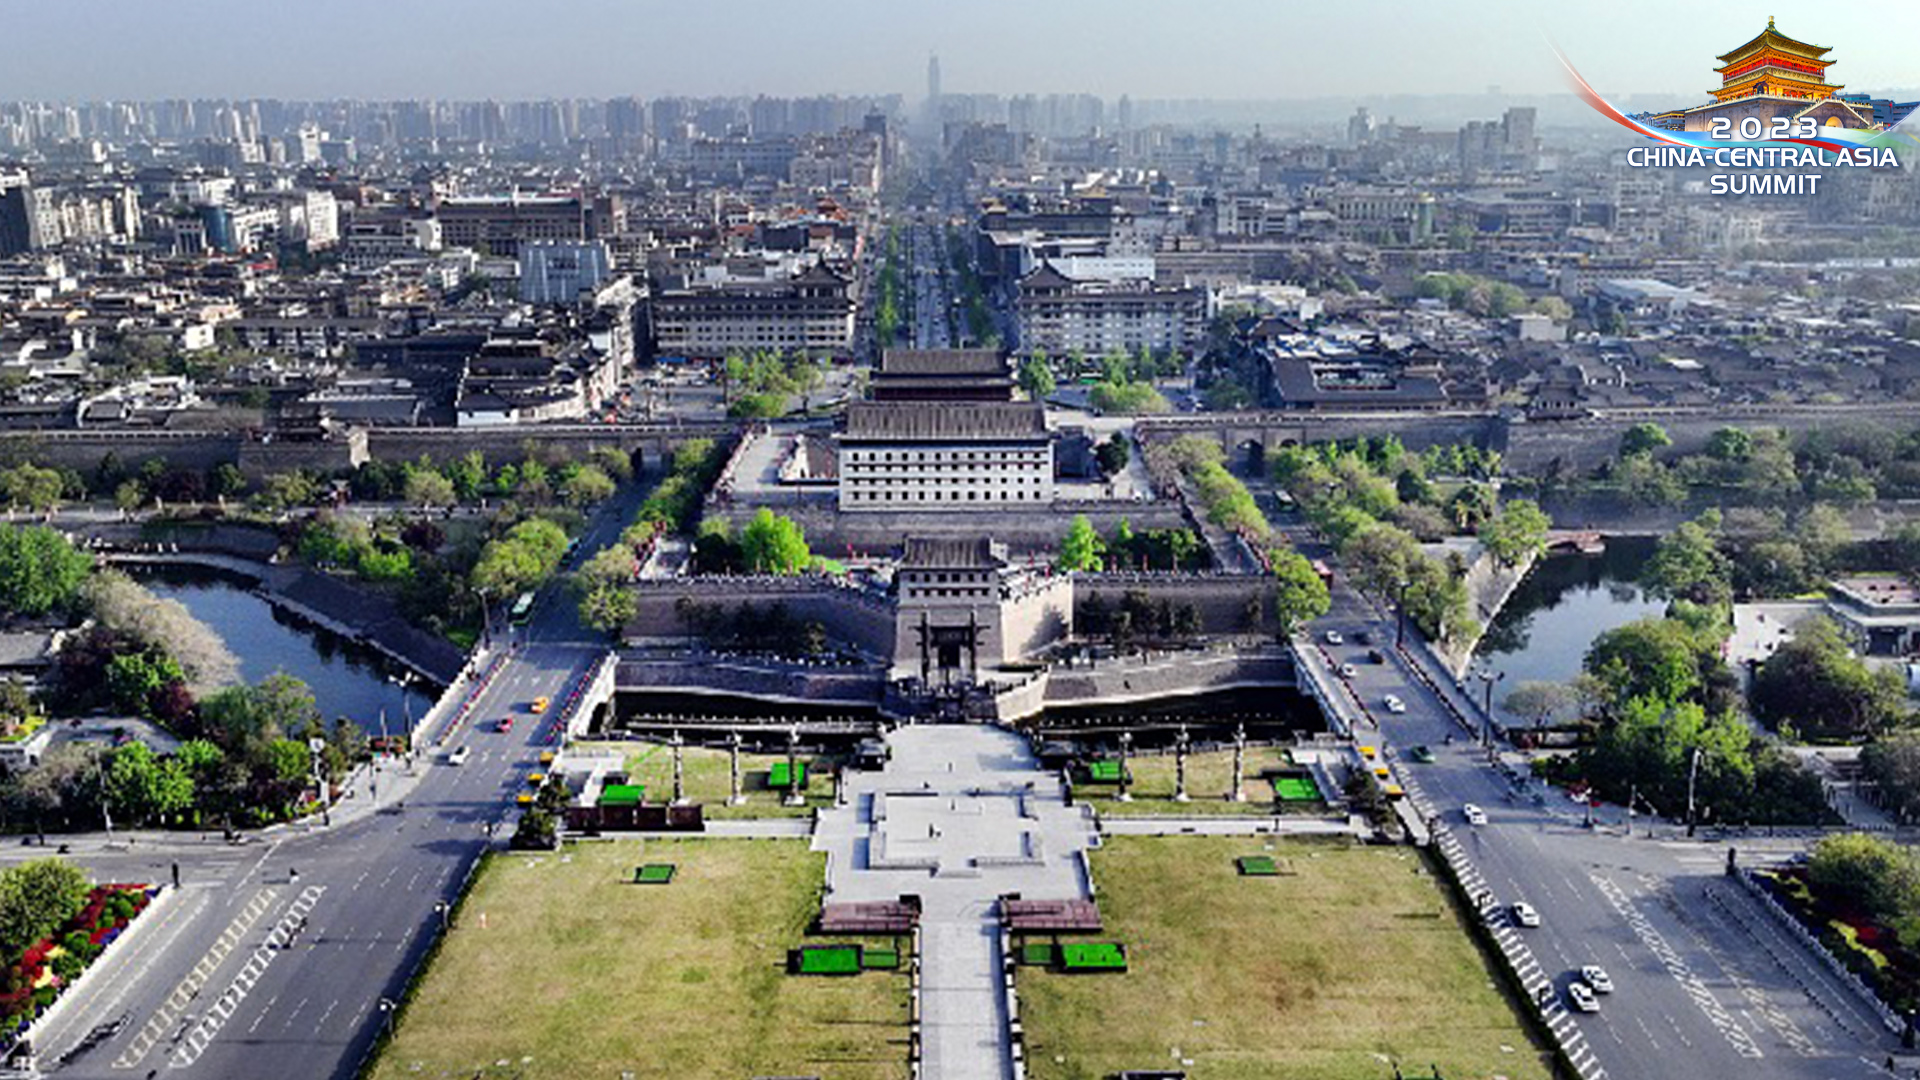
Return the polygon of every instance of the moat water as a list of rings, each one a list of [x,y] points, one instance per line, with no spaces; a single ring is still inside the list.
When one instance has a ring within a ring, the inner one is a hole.
[[[199,568],[167,567],[140,570],[135,576],[159,596],[176,600],[221,636],[238,660],[241,677],[251,684],[279,671],[300,678],[312,689],[320,713],[329,720],[348,716],[373,736],[382,733],[382,710],[391,733],[403,732],[409,708],[416,719],[432,702],[435,689],[416,680],[407,692],[392,682],[403,670],[375,652],[283,612],[252,593],[244,579]]]
[[[1662,615],[1666,602],[1649,595],[1637,578],[1654,548],[1652,538],[1611,538],[1603,554],[1558,553],[1542,559],[1510,597],[1475,650],[1475,669],[1487,668],[1506,677],[1493,692],[1496,709],[1502,694],[1524,681],[1568,681],[1580,673],[1587,649],[1602,633],[1642,618]]]

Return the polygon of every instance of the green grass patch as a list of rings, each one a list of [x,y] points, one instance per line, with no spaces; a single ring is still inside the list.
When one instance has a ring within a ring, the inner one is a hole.
[[[633,882],[637,884],[670,884],[674,879],[676,868],[675,864],[654,863],[636,867]]]
[[[1277,808],[1284,813],[1319,812],[1319,803],[1277,804],[1266,776],[1294,768],[1285,750],[1277,747],[1249,747],[1244,754],[1239,800],[1228,798],[1234,791],[1231,749],[1189,753],[1186,763],[1188,802],[1176,803],[1172,800],[1177,790],[1176,759],[1172,754],[1129,757],[1128,765],[1130,802],[1119,802],[1109,789],[1090,786],[1078,792],[1076,797],[1094,807],[1103,816],[1163,815],[1167,814],[1232,817],[1243,816],[1272,816]]]
[[[1321,794],[1317,786],[1309,776],[1281,775],[1273,778],[1272,784],[1276,798],[1283,802],[1316,802],[1321,800]]]
[[[1126,978],[1072,978],[1057,970],[1021,967],[1017,975],[1031,1080],[1104,1080],[1120,1072],[1162,1066],[1176,1046],[1190,1076],[1219,1080],[1349,1080],[1390,1075],[1385,1059],[1438,1068],[1444,1076],[1552,1080],[1554,1067],[1501,990],[1461,916],[1422,858],[1406,849],[1275,840],[1271,857],[1295,870],[1249,889],[1239,877],[1234,858],[1246,853],[1245,838],[1117,836],[1090,854],[1108,938],[1126,943]]]
[[[602,788],[596,804],[600,806],[628,806],[640,804],[644,800],[645,786],[637,784],[606,784]]]
[[[861,948],[855,945],[832,945],[828,946],[802,946],[791,951],[789,967],[792,972],[801,975],[857,975],[862,971]]]
[[[1116,942],[1079,942],[1060,945],[1060,966],[1063,971],[1071,973],[1090,972],[1123,972],[1127,970],[1127,961],[1124,947]]]
[[[845,1080],[907,1080],[908,980],[904,973],[872,972],[862,978],[791,978],[785,972],[786,953],[818,915],[825,858],[801,841],[698,839],[571,844],[559,854],[503,854],[487,859],[455,924],[400,1018],[396,1039],[366,1073],[373,1080],[468,1080],[477,1072],[500,1077],[493,1063],[510,1060],[512,1075],[529,1080],[632,1076],[637,1080],[685,1080],[690,1077],[816,1076]],[[680,871],[672,888],[631,889],[631,867],[671,863]]]
[[[893,970],[899,968],[901,960],[899,951],[894,949],[874,948],[862,948],[860,955],[860,963],[863,969],[872,970]]]

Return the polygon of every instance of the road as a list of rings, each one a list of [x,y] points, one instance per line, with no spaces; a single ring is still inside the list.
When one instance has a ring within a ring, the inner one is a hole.
[[[353,797],[379,806],[342,807],[344,822],[331,829],[286,829],[239,846],[178,842],[164,849],[78,846],[73,856],[102,880],[167,881],[175,862],[183,873],[180,894],[125,955],[113,952],[81,1001],[40,1037],[41,1068],[64,1077],[124,1079],[160,1071],[183,1077],[343,1080],[353,1076],[384,1021],[383,1001],[396,1001],[440,927],[442,905],[451,901],[487,846],[503,843],[512,827],[513,795],[525,789],[558,718],[529,714],[529,702],[540,695],[559,700],[605,650],[603,639],[582,629],[559,587],[549,587],[496,676],[480,692],[466,722],[451,733],[446,747],[469,746],[470,758],[460,767],[431,752],[380,776]],[[640,492],[626,488],[598,511],[580,545],[580,560],[614,541],[639,504]],[[125,1030],[62,1067],[58,1062],[92,1027],[126,1016]],[[40,853],[29,847],[0,855],[8,861]],[[517,719],[510,733],[495,730],[506,715]],[[481,926],[485,913],[475,911],[469,925]]]
[[[1622,810],[1601,811],[1595,828],[1586,827],[1584,810],[1536,781],[1516,790],[1393,649],[1394,625],[1343,583],[1335,585],[1332,610],[1311,628],[1317,646],[1337,665],[1352,664],[1351,692],[1378,719],[1378,731],[1360,730],[1363,740],[1381,744],[1401,775],[1438,813],[1494,894],[1496,932],[1520,934],[1541,966],[1529,975],[1530,989],[1547,983],[1561,1000],[1576,968],[1588,963],[1606,967],[1616,987],[1595,1014],[1565,1014],[1589,1043],[1599,1066],[1612,1078],[1851,1078],[1889,1075],[1880,1065],[1897,1046],[1861,1000],[1831,977],[1816,958],[1788,938],[1724,872],[1726,848],[1674,837],[1663,841],[1627,834]],[[1281,526],[1309,558],[1332,558],[1297,522]],[[1509,905],[1524,900],[1541,912],[1542,927],[1512,928]],[[1484,808],[1489,822],[1478,828],[1466,825],[1460,808],[1469,802]],[[1425,744],[1436,756],[1431,764],[1415,764],[1404,751]],[[1404,699],[1408,712],[1395,716],[1383,706],[1388,693]],[[1386,663],[1368,662],[1373,648],[1385,653]],[[1342,645],[1327,644],[1327,631],[1339,633]]]

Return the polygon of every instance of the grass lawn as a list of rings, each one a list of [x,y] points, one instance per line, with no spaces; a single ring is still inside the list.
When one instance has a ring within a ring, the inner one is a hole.
[[[773,766],[787,761],[784,754],[741,753],[742,790],[748,801],[740,807],[726,805],[730,794],[729,753],[725,750],[689,746],[683,749],[683,780],[687,799],[703,804],[703,815],[710,819],[754,817],[806,816],[815,808],[831,807],[835,795],[831,762],[803,754],[798,759],[805,767],[807,786],[801,790],[807,805],[789,808],[780,804],[786,790],[767,786]],[[631,782],[644,785],[650,803],[672,799],[672,750],[662,742],[580,743],[582,750],[608,750],[625,754]]]
[[[1073,976],[1023,966],[1018,975],[1033,1080],[1098,1080],[1125,1069],[1179,1068],[1210,1080],[1349,1080],[1391,1076],[1391,1061],[1420,1076],[1435,1063],[1448,1078],[1550,1080],[1550,1061],[1532,1041],[1436,879],[1416,872],[1424,863],[1405,849],[1278,841],[1250,843],[1246,838],[1116,837],[1091,856],[1106,928],[1098,938],[1125,943],[1129,970],[1125,975]],[[1256,852],[1290,860],[1294,876],[1248,878],[1237,875],[1234,859]]]
[[[786,974],[787,950],[806,942],[805,929],[817,913],[825,860],[801,841],[689,840],[572,844],[558,853],[491,858],[372,1076],[377,1080],[616,1077],[659,1078],[817,1075],[834,1080],[902,1080],[906,1077],[908,982],[904,972],[870,972],[848,978],[802,978]],[[631,886],[634,866],[675,863],[675,881],[667,887]],[[890,947],[891,939],[830,938]]]
[[[1234,802],[1225,798],[1232,781],[1232,750],[1189,754],[1187,765],[1188,803],[1175,803],[1172,798],[1175,792],[1175,755],[1129,756],[1128,769],[1133,779],[1130,789],[1133,801],[1123,803],[1114,798],[1118,784],[1082,784],[1075,787],[1076,800],[1088,803],[1101,814],[1114,816],[1179,814],[1230,816],[1272,816],[1276,811],[1273,787],[1261,774],[1272,769],[1292,768],[1282,747],[1249,747],[1245,752],[1244,802]],[[1285,804],[1279,808],[1282,813],[1325,812],[1323,803]]]

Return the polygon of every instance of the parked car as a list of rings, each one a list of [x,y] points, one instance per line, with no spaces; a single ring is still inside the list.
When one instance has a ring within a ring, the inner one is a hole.
[[[542,714],[546,712],[550,705],[550,698],[546,696],[539,696],[534,699],[530,705],[529,711],[534,714]]]
[[[1487,817],[1483,809],[1477,805],[1469,803],[1462,807],[1463,816],[1469,825],[1480,826],[1487,824]]]
[[[1372,642],[1371,632],[1364,630],[1354,632],[1353,638],[1356,644],[1366,645],[1370,645]]]
[[[1350,663],[1340,665],[1339,673],[1342,677],[1348,679],[1354,678],[1357,674],[1357,670],[1354,665]]]
[[[1344,639],[1338,631],[1332,630],[1328,630],[1325,634],[1325,640],[1327,644],[1336,646],[1343,644]]]
[[[512,732],[514,721],[512,716],[502,717],[497,726],[497,730],[502,733]]]
[[[1396,714],[1402,714],[1407,711],[1407,707],[1404,701],[1396,695],[1390,694],[1385,697],[1384,701],[1385,705],[1389,712]]]
[[[1527,902],[1522,901],[1514,903],[1511,907],[1511,913],[1518,926],[1525,928],[1539,928],[1542,924],[1541,917],[1536,909]]]
[[[1386,661],[1384,654],[1377,649],[1370,649],[1367,654],[1368,662],[1375,664],[1384,664]]]
[[[1567,992],[1571,1007],[1575,1010],[1586,1013],[1594,1013],[1600,1011],[1595,991],[1582,981],[1574,981],[1568,985]]]
[[[1614,987],[1609,975],[1603,968],[1597,965],[1585,965],[1580,970],[1580,979],[1598,993],[1612,993]]]
[[[453,750],[447,757],[448,764],[455,766],[463,765],[470,755],[470,747],[462,746]]]

